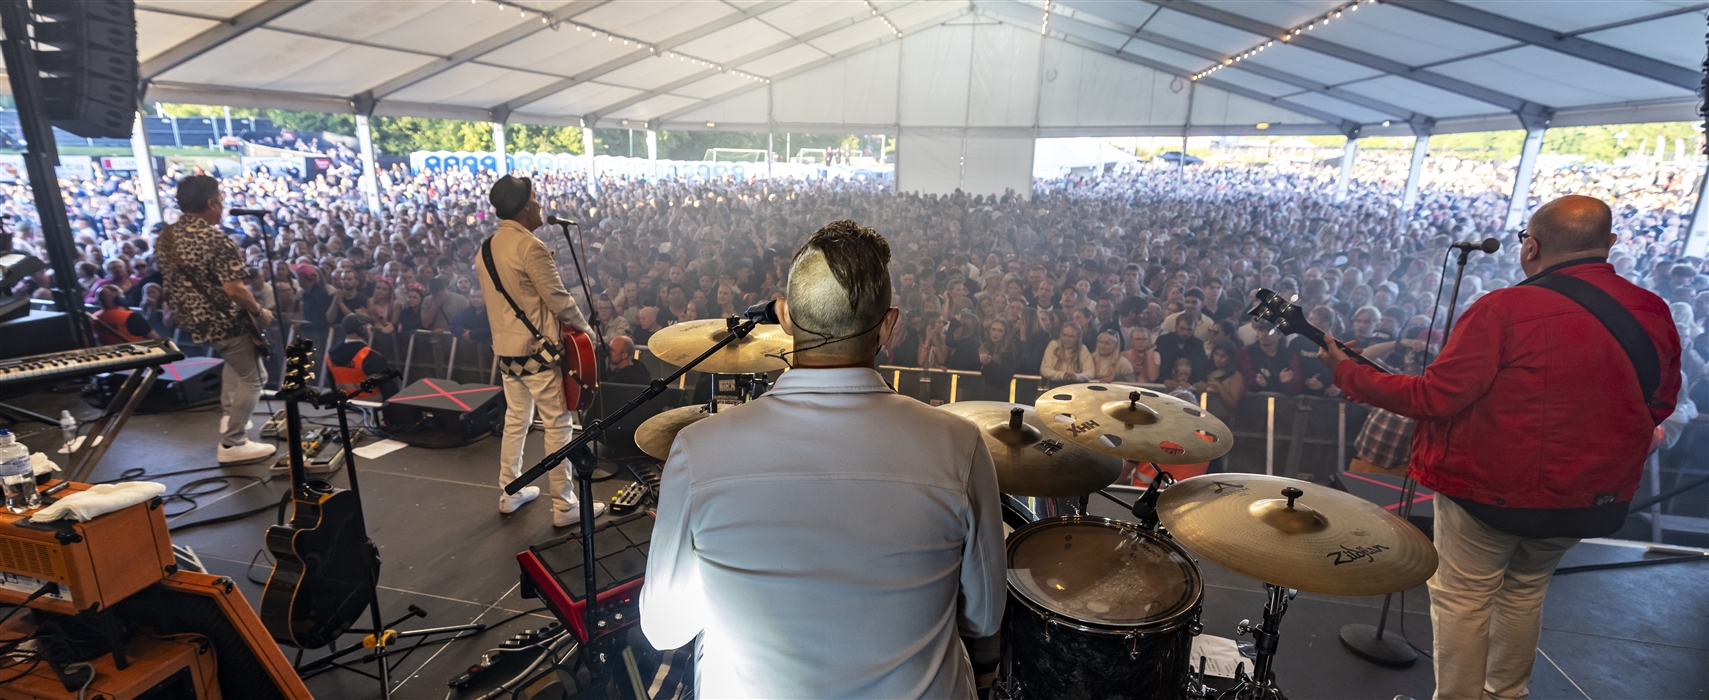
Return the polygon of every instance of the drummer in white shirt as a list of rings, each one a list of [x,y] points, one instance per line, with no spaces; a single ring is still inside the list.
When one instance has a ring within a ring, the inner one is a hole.
[[[823,227],[795,254],[782,321],[794,339],[793,368],[764,396],[681,431],[664,468],[645,586],[641,595],[642,629],[656,648],[677,648],[700,637],[699,698],[974,698],[976,689],[968,655],[958,636],[987,637],[997,632],[1005,604],[1005,559],[1001,511],[993,460],[973,423],[894,393],[872,367],[876,352],[895,330],[898,311],[890,306],[889,246],[882,237],[848,220]]]

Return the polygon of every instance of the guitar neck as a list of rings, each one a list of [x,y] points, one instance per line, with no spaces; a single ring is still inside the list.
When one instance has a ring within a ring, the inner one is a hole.
[[[1355,351],[1337,339],[1334,343],[1352,360],[1360,364],[1366,365],[1386,374],[1393,371]],[[1327,348],[1326,337],[1321,331],[1307,323],[1303,328],[1295,332],[1313,341],[1321,347]]]

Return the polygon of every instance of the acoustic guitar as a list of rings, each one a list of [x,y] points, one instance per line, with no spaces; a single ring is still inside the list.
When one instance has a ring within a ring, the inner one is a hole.
[[[1256,305],[1246,313],[1249,315],[1274,324],[1276,328],[1286,334],[1296,334],[1307,338],[1322,347],[1327,347],[1326,339],[1322,330],[1309,323],[1302,309],[1277,293],[1266,288],[1260,288],[1254,293]],[[1354,361],[1374,368],[1385,373],[1393,373],[1387,367],[1368,358],[1337,340],[1336,345]]]
[[[595,346],[587,334],[562,326],[563,353],[562,368],[564,379],[564,392],[567,409],[573,411],[585,410],[591,403],[598,388],[598,358]]]
[[[267,630],[277,642],[307,649],[327,646],[348,630],[371,601],[372,582],[377,580],[380,563],[377,550],[367,536],[359,500],[354,492],[307,478],[301,441],[301,419],[298,403],[313,377],[313,344],[305,338],[299,338],[286,349],[286,370],[279,393],[285,399],[292,491],[293,516],[288,524],[269,527],[265,536],[265,545],[276,561],[261,598],[260,615]]]

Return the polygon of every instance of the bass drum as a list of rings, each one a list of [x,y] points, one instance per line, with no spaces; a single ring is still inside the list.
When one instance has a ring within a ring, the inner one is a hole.
[[[1192,637],[1198,634],[1202,589],[1200,572],[1180,545],[1131,523],[1087,516],[1068,516],[1038,521],[1017,529],[1008,540],[1008,604],[1003,633],[1011,666],[1008,674],[1014,697],[1030,700],[1152,700],[1185,698]]]

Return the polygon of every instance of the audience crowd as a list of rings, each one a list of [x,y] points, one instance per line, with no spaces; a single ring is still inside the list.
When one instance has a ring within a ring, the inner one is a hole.
[[[623,336],[644,347],[653,332],[678,321],[721,317],[781,294],[793,250],[824,222],[851,218],[884,234],[892,245],[896,302],[906,321],[880,356],[881,364],[975,372],[1002,395],[1014,375],[1037,375],[1052,383],[1123,381],[1157,384],[1234,409],[1247,393],[1335,394],[1310,342],[1278,334],[1245,315],[1254,289],[1267,287],[1297,301],[1318,327],[1355,341],[1395,368],[1420,367],[1447,304],[1441,285],[1449,242],[1495,235],[1513,247],[1514,233],[1502,230],[1512,169],[1481,161],[1432,156],[1416,207],[1400,210],[1405,155],[1361,152],[1347,201],[1334,204],[1334,168],[1309,164],[1215,167],[1144,164],[1088,178],[1037,182],[1033,194],[923,196],[896,193],[883,181],[631,181],[552,172],[533,175],[545,209],[581,222],[573,252],[556,226],[538,233],[554,246],[568,287],[583,298],[578,257],[607,339]],[[264,304],[319,339],[355,312],[371,317],[376,351],[397,356],[408,333],[431,330],[436,358],[450,337],[480,343],[489,334],[473,268],[480,242],[496,225],[485,199],[491,173],[386,171],[379,178],[384,215],[368,213],[355,183],[354,159],[339,158],[329,173],[307,182],[257,173],[225,178],[226,206],[275,211],[270,259],[261,227],[250,217],[228,217],[225,224],[255,267],[251,287]],[[1683,233],[1699,169],[1652,167],[1580,167],[1538,172],[1532,205],[1574,191],[1604,198],[1614,206],[1620,242],[1611,259],[1622,273],[1671,301],[1688,350],[1686,366],[1694,398],[1704,394],[1704,357],[1709,355],[1709,280],[1701,260],[1683,256]],[[107,285],[165,336],[175,327],[151,248],[158,226],[146,230],[134,178],[103,175],[62,182],[77,248],[77,281],[92,306]],[[1524,278],[1512,253],[1474,254],[1462,289],[1460,308]],[[18,248],[46,257],[27,186],[0,184],[0,212],[10,214]],[[50,297],[47,271],[12,292]],[[165,219],[177,220],[171,196],[180,171],[163,176]]]

